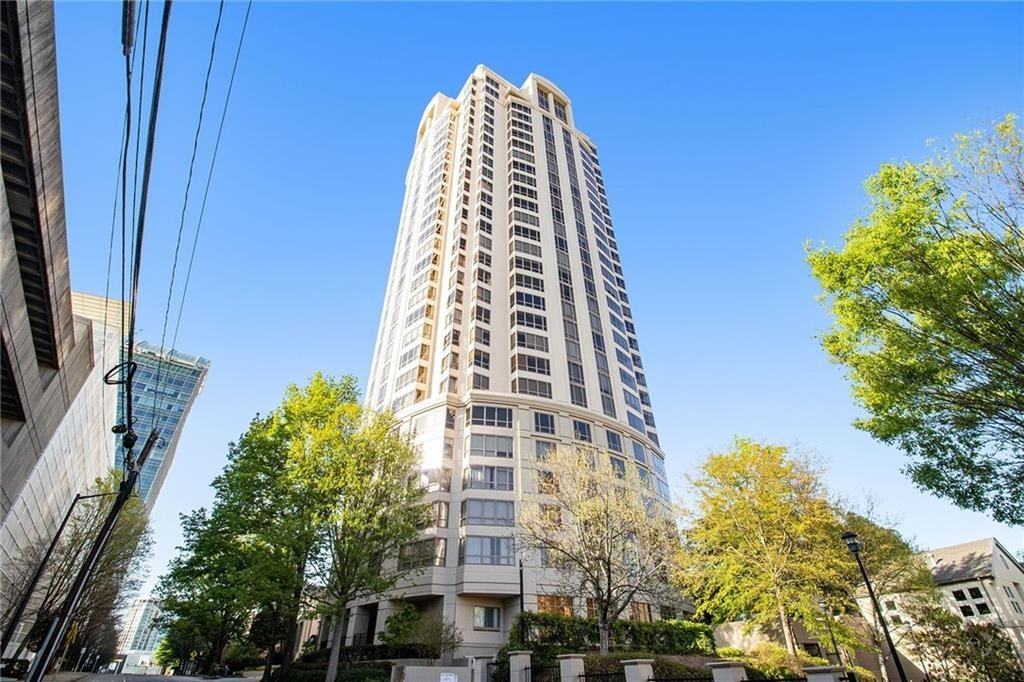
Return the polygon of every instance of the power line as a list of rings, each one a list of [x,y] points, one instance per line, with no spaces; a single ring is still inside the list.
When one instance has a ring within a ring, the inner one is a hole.
[[[202,128],[211,75],[215,59],[217,40],[220,30],[225,0],[220,0],[211,44],[210,55],[205,76],[198,118],[195,132],[189,168],[185,187],[181,213],[174,254],[161,337],[160,353],[157,362],[157,373],[153,398],[153,413],[150,427],[155,429],[156,425],[166,338],[177,267],[195,165]]]
[[[138,210],[138,219],[136,227],[131,285],[127,355],[127,379],[125,387],[127,409],[124,430],[123,443],[129,458],[137,437],[133,429],[132,410],[132,378],[134,363],[134,351],[136,327],[137,298],[141,267],[142,248],[152,166],[156,128],[161,92],[168,31],[173,0],[165,0],[161,28],[148,125],[141,193]]]
[[[176,344],[183,310],[196,254],[198,241],[203,222],[216,162],[224,128],[228,109],[239,64],[242,49],[253,4],[253,0],[249,0],[241,30],[223,107],[204,191],[204,193],[192,246],[180,303],[171,344],[172,349]]]

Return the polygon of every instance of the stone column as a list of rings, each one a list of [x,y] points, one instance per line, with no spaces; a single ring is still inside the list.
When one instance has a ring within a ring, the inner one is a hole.
[[[713,682],[742,682],[748,679],[746,673],[745,667],[743,663],[734,661],[714,661],[707,664],[712,671],[713,678]]]
[[[653,676],[653,659],[631,659],[621,661],[624,667],[625,677],[625,682],[648,682]]]
[[[564,654],[557,656],[560,668],[560,678],[561,682],[577,682],[578,678],[584,674],[584,665],[583,661],[584,657],[582,654]]]
[[[510,682],[530,682],[531,651],[513,651],[509,653],[510,677]]]
[[[489,682],[487,675],[487,666],[494,660],[493,657],[481,656],[483,657],[476,657],[472,659],[472,682]]]
[[[839,666],[817,666],[813,667],[804,667],[804,673],[808,682],[842,682],[845,678],[845,669]]]

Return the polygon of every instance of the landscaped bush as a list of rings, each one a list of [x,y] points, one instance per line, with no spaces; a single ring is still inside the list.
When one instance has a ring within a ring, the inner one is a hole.
[[[659,655],[651,656],[650,652],[640,651],[631,651],[629,652],[616,652],[604,655],[598,654],[589,654],[584,657],[584,669],[589,674],[620,673],[623,669],[622,661],[632,659],[653,658],[652,666],[654,678],[665,678],[698,677],[708,676],[710,671],[706,669],[693,668]]]
[[[339,652],[339,662],[354,662],[377,661],[396,658],[417,658],[421,657],[415,648],[408,646],[397,647],[385,644],[379,645],[364,645],[340,647]],[[330,654],[330,648],[325,648],[314,652],[301,655],[299,660],[308,663],[327,662]]]
[[[611,635],[611,649],[616,650],[628,650],[677,655],[697,653],[711,655],[715,653],[713,629],[706,624],[679,620],[664,620],[646,623],[637,621],[618,620],[613,625]],[[511,630],[510,645],[535,651],[548,648],[559,649],[558,653],[580,653],[597,649],[599,641],[597,619],[576,617],[559,614],[526,612],[519,615]],[[520,641],[520,618],[526,623],[526,641]]]
[[[800,677],[804,667],[830,665],[826,659],[815,657],[801,651],[793,658],[783,646],[773,643],[767,642],[757,645],[750,653],[735,647],[723,647],[718,650],[718,654],[721,658],[744,663],[750,680],[762,680],[783,677]],[[853,669],[859,679],[869,681],[874,679],[870,672],[860,667]]]
[[[392,663],[383,661],[378,662],[344,666],[339,668],[335,682],[387,682],[390,678]],[[281,677],[280,668],[276,669],[272,676],[273,682],[323,682],[326,676],[327,662],[304,662],[300,660],[292,664],[286,680]]]

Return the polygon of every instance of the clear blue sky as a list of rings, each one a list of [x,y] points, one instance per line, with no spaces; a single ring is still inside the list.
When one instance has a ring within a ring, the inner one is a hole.
[[[402,200],[404,176],[421,110],[437,90],[454,96],[475,65],[485,63],[518,84],[531,70],[552,79],[573,99],[578,123],[598,144],[655,409],[674,484],[736,435],[795,445],[825,459],[832,490],[857,502],[868,496],[924,547],[994,535],[1016,552],[1024,546],[1023,534],[920,492],[900,473],[904,457],[849,426],[858,413],[840,370],[828,363],[815,338],[829,323],[803,259],[805,240],[834,242],[866,206],[861,183],[882,161],[924,158],[926,140],[985,125],[1011,111],[1024,112],[1024,4],[649,4],[257,4],[254,9],[213,189],[178,347],[210,358],[213,364],[152,517],[157,541],[153,571],[161,571],[180,538],[176,514],[211,502],[210,481],[224,465],[226,449],[255,413],[275,407],[287,383],[304,381],[313,371],[367,375]],[[73,286],[94,293],[104,292],[109,226],[123,107],[123,63],[119,47],[120,3],[62,3],[56,8],[65,178]],[[183,1],[174,7],[139,303],[141,338],[159,342],[172,253],[216,4]],[[216,121],[245,4],[226,5],[208,121]],[[214,126],[208,125],[199,168],[207,165]]]

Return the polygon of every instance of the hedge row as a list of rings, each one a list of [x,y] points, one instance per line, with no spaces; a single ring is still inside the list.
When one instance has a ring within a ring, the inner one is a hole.
[[[388,662],[378,662],[372,664],[353,666],[340,667],[334,682],[387,682],[390,678],[392,664]],[[300,660],[293,663],[287,676],[287,682],[324,682],[326,676],[327,664],[318,662],[304,662]],[[273,672],[272,682],[285,682],[281,676],[280,667]]]
[[[420,658],[421,656],[414,647],[406,646],[398,647],[383,644],[379,645],[368,645],[339,647],[339,663],[378,661],[396,658]],[[329,647],[314,652],[301,655],[299,660],[308,663],[326,663],[330,654]]]
[[[613,624],[611,634],[611,649],[617,650],[643,651],[662,654],[691,654],[695,653],[711,655],[715,653],[713,630],[709,625],[689,621],[669,620],[646,622],[619,620]],[[596,619],[562,615],[563,614],[525,612],[519,615],[511,630],[510,645],[519,646],[526,649],[555,648],[570,652],[582,652],[597,649],[599,641],[598,625]],[[526,638],[523,642],[520,634],[525,622]]]
[[[617,652],[604,655],[598,654],[589,654],[584,657],[584,668],[587,674],[600,674],[621,673],[623,669],[622,661],[650,657],[650,653],[645,651]],[[652,666],[654,679],[665,678],[708,677],[711,672],[707,669],[693,668],[661,656],[654,656]]]

